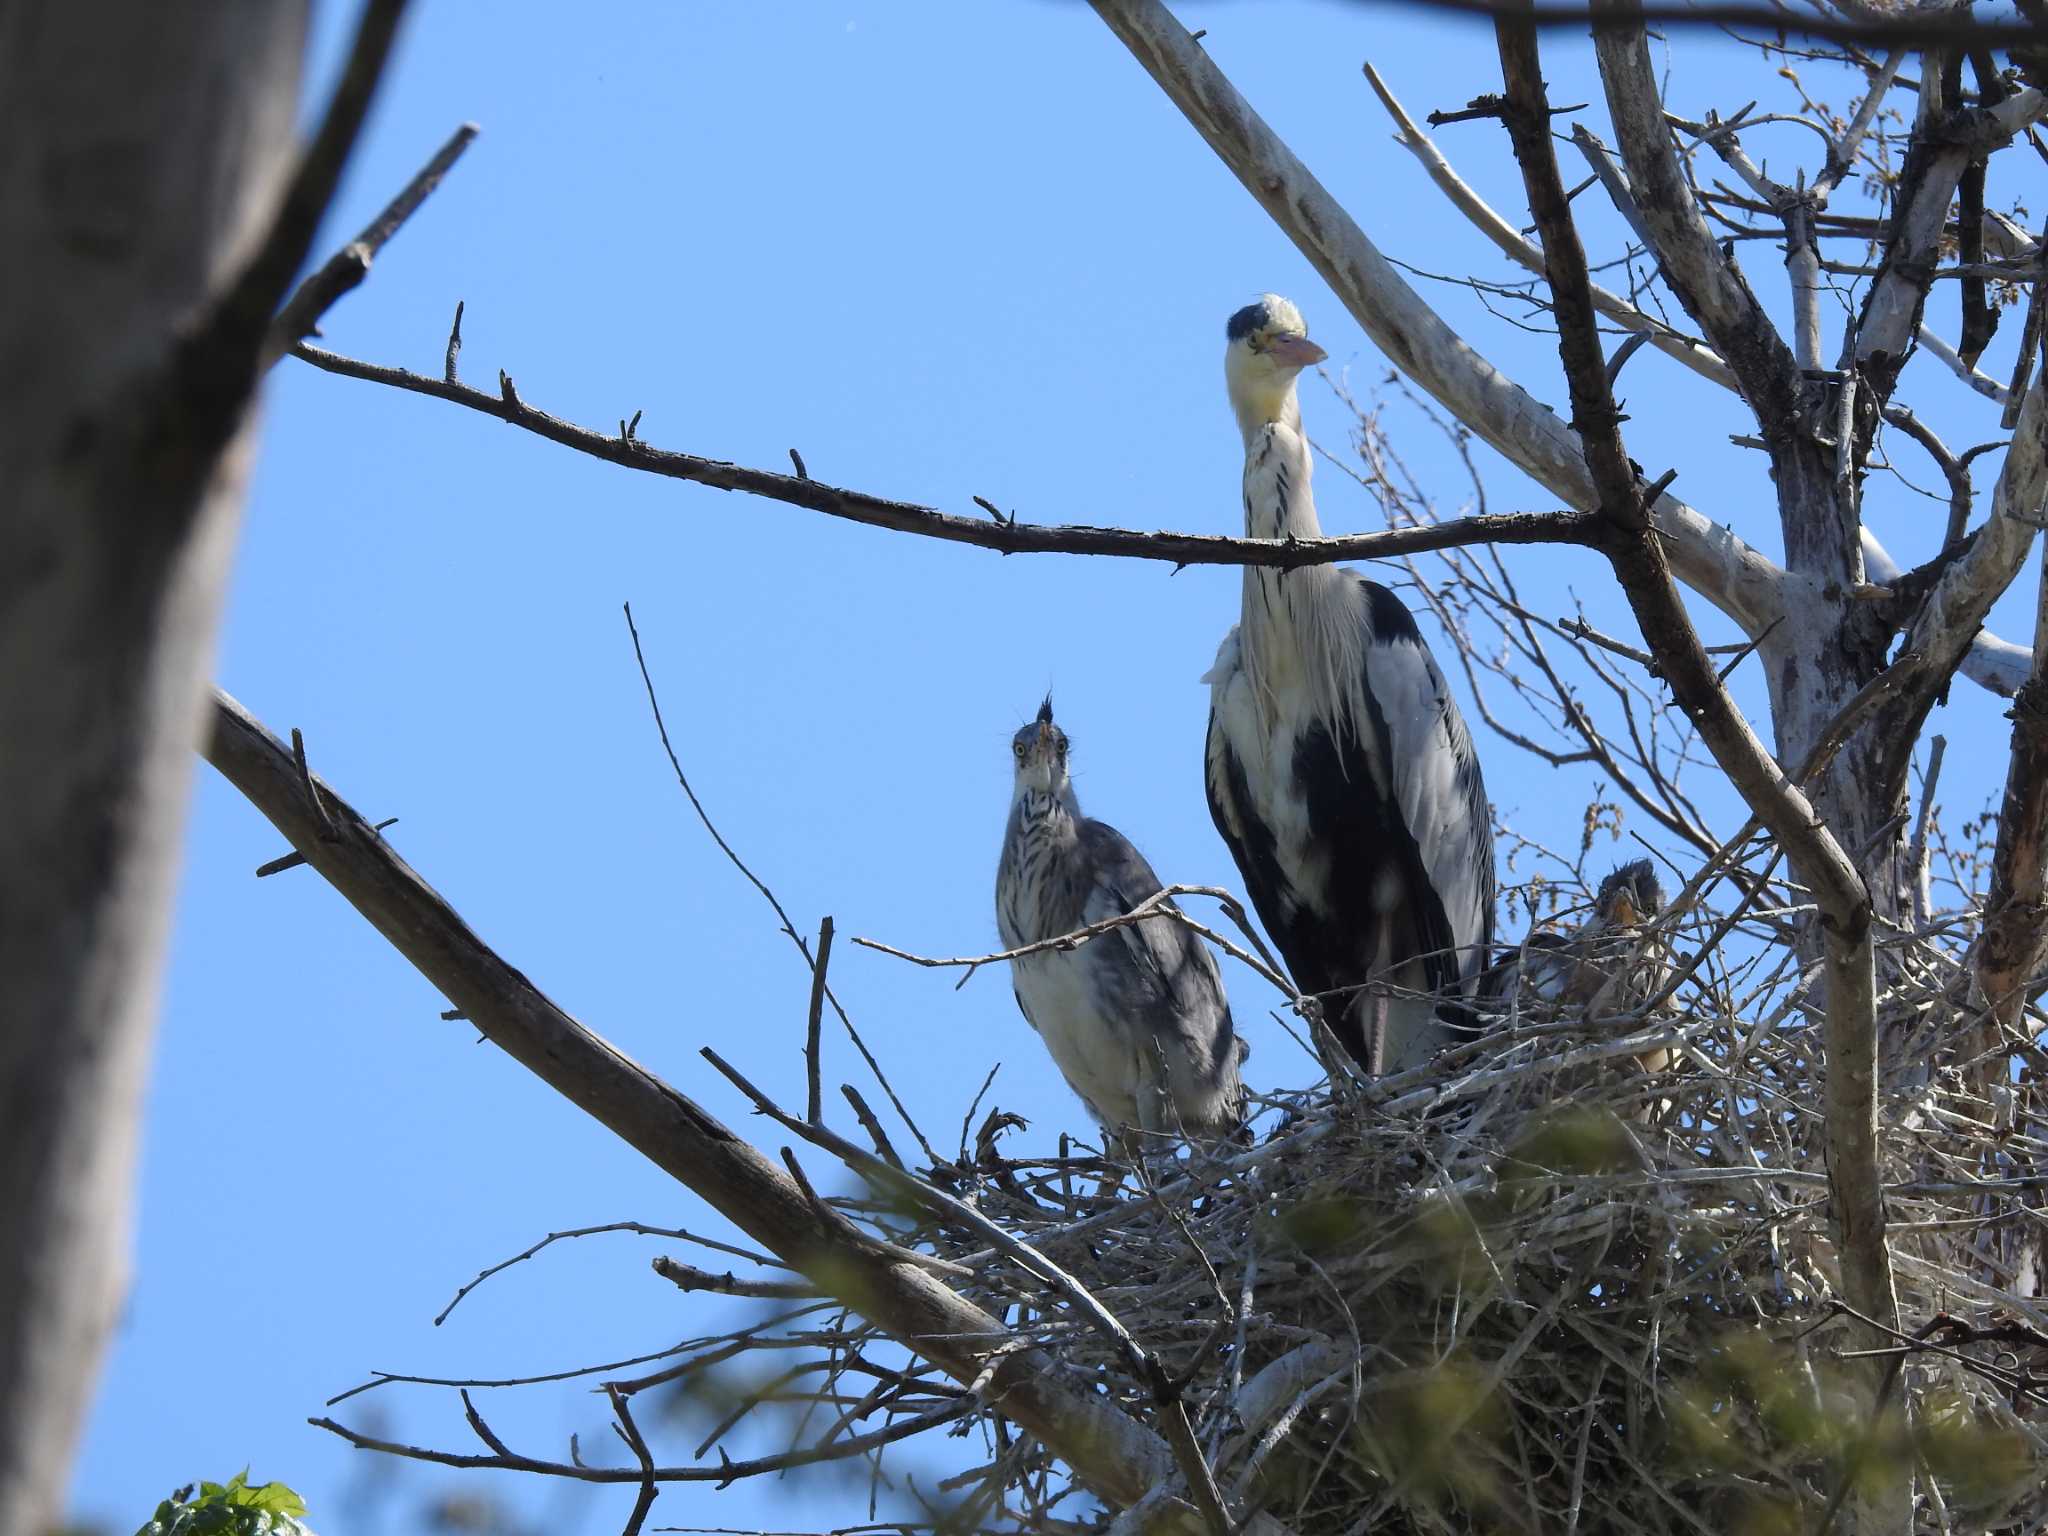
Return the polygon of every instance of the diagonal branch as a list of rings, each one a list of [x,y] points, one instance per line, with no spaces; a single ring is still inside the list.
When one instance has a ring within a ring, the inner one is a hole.
[[[305,260],[369,110],[406,8],[406,0],[368,0],[358,23],[348,59],[317,131],[300,157],[262,241],[187,348],[188,366],[201,369],[221,359],[234,359],[247,373],[245,388],[252,388],[256,373],[251,368],[268,362],[264,342],[294,274]]]
[[[1889,395],[1920,325],[1920,317],[1957,187],[1972,158],[1993,152],[2048,112],[2048,97],[2030,88],[2007,98],[1994,107],[1927,116],[1917,123],[1898,192],[1879,273],[1870,286],[1857,327],[1857,356],[1882,403]]]
[[[750,1237],[941,1368],[1045,1443],[1091,1490],[1120,1507],[1130,1507],[1172,1473],[1174,1455],[1161,1439],[982,1310],[942,1285],[929,1270],[877,1241],[857,1242],[824,1221],[791,1177],[707,1112],[561,1010],[485,944],[346,802],[312,776],[301,776],[288,749],[229,696],[216,692],[206,757],[280,830],[309,863],[492,1042],[712,1206]],[[324,835],[322,805],[335,832]],[[640,1481],[637,1468],[619,1480]]]
[[[1717,676],[1678,598],[1621,440],[1619,420],[1601,356],[1585,260],[1555,162],[1534,26],[1525,19],[1501,19],[1496,25],[1508,106],[1504,112],[1542,241],[1574,411],[1611,535],[1602,545],[1673,691],[1717,761],[1811,887],[1822,915],[1829,981],[1825,1024],[1828,1167],[1846,1291],[1863,1313],[1894,1327],[1898,1309],[1886,1241],[1881,1168],[1877,1148],[1875,978],[1869,897],[1852,860],[1751,730]]]
[[[1453,205],[1511,260],[1540,276],[1544,271],[1543,251],[1490,206],[1458,174],[1428,136],[1421,131],[1369,61],[1363,66],[1368,80],[1399,131],[1396,140],[1412,152]],[[1647,339],[1648,343],[1707,379],[1733,391],[1738,388],[1734,375],[1708,345],[1676,330],[1603,287],[1592,286],[1592,301],[1601,314]]]
[[[1619,21],[1668,27],[1755,27],[1769,33],[1798,35],[1841,42],[1883,43],[1903,47],[1926,47],[1944,43],[1979,48],[2003,48],[2040,42],[2040,33],[2026,20],[1979,20],[1958,7],[1936,5],[1885,10],[1873,6],[1850,8],[1795,7],[1772,0],[1597,0],[1591,5],[1575,0],[1514,7],[1538,28],[1570,28],[1578,32]],[[1409,0],[1416,8],[1494,18],[1510,0]]]
[[[2032,651],[1980,628],[1958,665],[1959,673],[1994,695],[2009,698],[2023,685],[2031,669]],[[1903,573],[1895,560],[1866,526],[1861,537],[1868,581],[1881,587],[1893,584]]]
[[[1486,514],[1428,526],[1310,540],[1269,540],[1072,525],[1041,525],[963,517],[818,481],[653,447],[634,435],[607,435],[570,423],[529,405],[505,377],[499,394],[490,394],[461,383],[343,357],[301,344],[292,354],[328,372],[432,396],[481,413],[606,462],[657,476],[756,495],[865,525],[1008,553],[1070,553],[1154,560],[1177,565],[1254,565],[1288,569],[1346,560],[1375,559],[1481,543],[1581,543],[1584,518],[1572,513]]]
[[[1569,211],[1547,130],[1548,113],[1531,22],[1502,20],[1497,27],[1507,88],[1507,121],[1545,252],[1563,362],[1590,473],[1599,487],[1605,536],[1597,544],[1608,554],[1672,690],[1733,783],[1787,852],[1800,861],[1824,914],[1845,932],[1868,926],[1868,906],[1861,879],[1799,788],[1754,735],[1722,685],[1671,583],[1662,550],[1644,509],[1645,494],[1621,439],[1619,416],[1602,361],[1584,253]]]
[[[323,1417],[307,1421],[343,1439],[353,1447],[456,1468],[509,1470],[594,1483],[708,1482],[722,1487],[733,1481],[859,1456],[967,1416],[976,1406],[971,1397],[943,1403],[922,1414],[898,1420],[873,1431],[834,1442],[745,1461],[722,1460],[717,1466],[657,1467],[648,1459],[631,1468],[593,1466],[580,1461],[565,1463],[534,1458],[513,1451],[493,1434],[486,1437],[491,1454],[456,1453],[381,1439]]]
[[[1672,145],[1645,32],[1640,23],[1597,28],[1595,42],[1606,99],[1643,226],[1667,282],[1738,379],[1771,454],[1787,568],[1825,586],[1848,590],[1861,575],[1853,512],[1835,495],[1833,471],[1808,423],[1799,364],[1732,259],[1713,238]]]
[[[1989,610],[2016,577],[2048,513],[2048,404],[2038,380],[2027,395],[1995,489],[1990,513],[1963,551],[1937,580],[1907,632],[1904,648],[1928,656],[1936,679],[1945,678],[1972,649]]]
[[[2042,951],[2044,925],[2048,925],[2048,567],[2044,567],[2038,598],[2033,666],[2014,702],[2010,753],[1982,933],[1976,956],[1977,977],[1989,1008],[1988,1025],[1995,1033],[1966,1052],[1970,1057],[1987,1056],[2001,1077],[2005,1070],[2004,1036],[2015,1029]]]
[[[1602,27],[1594,33],[1601,78],[1639,218],[1667,282],[1739,381],[1740,388],[1769,434],[1773,417],[1796,421],[1798,378],[1795,360],[1738,269],[1714,240],[1672,149],[1645,31],[1640,24]]]
[[[1504,456],[1574,508],[1590,511],[1599,501],[1575,436],[1562,421],[1471,348],[1417,295],[1334,198],[1242,97],[1159,0],[1090,0],[1101,17],[1265,210],[1305,255],[1387,359]],[[1655,506],[1656,521],[1678,576],[1755,637],[1784,609],[1784,572],[1676,498],[1665,496]]]

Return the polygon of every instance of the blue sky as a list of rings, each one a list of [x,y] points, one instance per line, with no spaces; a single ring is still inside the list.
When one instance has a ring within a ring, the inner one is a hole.
[[[1060,557],[996,557],[613,469],[437,403],[324,376],[288,360],[274,378],[217,676],[359,807],[492,943],[564,1006],[745,1132],[777,1145],[695,1053],[709,1043],[772,1091],[799,1096],[806,971],[691,817],[655,740],[619,608],[632,601],[680,755],[719,824],[803,924],[950,955],[996,948],[989,894],[1008,791],[1006,740],[1049,687],[1073,740],[1083,805],[1126,830],[1170,881],[1236,883],[1201,799],[1202,676],[1236,605],[1234,573]],[[432,371],[460,298],[469,379],[508,370],[534,405],[601,427],[640,410],[649,442],[773,468],[799,448],[813,477],[970,512],[978,494],[1028,519],[1233,531],[1241,450],[1221,394],[1223,318],[1263,288],[1291,294],[1362,396],[1386,367],[1299,257],[1088,10],[1076,3],[539,6],[420,0],[330,226],[327,245],[357,228],[465,118],[483,127],[469,155],[326,326],[338,350]],[[484,1286],[439,1330],[430,1321],[461,1282],[552,1230],[626,1219],[723,1231],[702,1206],[439,1010],[447,1005],[307,870],[252,880],[281,840],[206,769],[199,770],[145,1144],[135,1286],[75,1479],[75,1513],[126,1530],[177,1482],[251,1469],[300,1487],[323,1529],[376,1529],[363,1458],[304,1421],[371,1370],[499,1377],[639,1354],[706,1331],[729,1312],[654,1279],[647,1260],[675,1247],[619,1235],[563,1245]],[[1502,271],[1398,147],[1359,70],[1369,56],[1417,116],[1498,86],[1489,32],[1386,7],[1273,2],[1184,7],[1214,57],[1391,254],[1441,273]],[[942,1151],[986,1072],[1039,1148],[1086,1123],[991,970],[966,987],[840,943],[832,979]],[[1646,351],[1625,374],[1631,451],[1710,515],[1776,551],[1769,488],[1733,401]],[[655,1523],[820,1528],[861,1518],[865,1503],[828,1479],[664,1493]],[[1574,846],[1592,775],[1542,769],[1482,733],[1493,800],[1532,835]],[[1982,808],[2003,773],[2004,703],[1962,684],[1934,724],[1952,738],[1942,800],[1955,819]],[[1579,553],[1514,550],[1508,563],[1539,608],[1634,633],[1598,562]],[[414,1471],[405,1486],[493,1490],[554,1532],[617,1528],[631,1495]],[[604,1433],[599,1402],[570,1385],[490,1398],[492,1421],[537,1455]],[[1550,341],[1491,318],[1467,290],[1428,289],[1470,341],[1546,400],[1564,400]],[[1693,37],[1672,50],[1676,109],[1732,108],[1772,87],[1752,54]],[[392,1388],[346,1405],[401,1438],[463,1448],[460,1408],[442,1393]],[[1230,972],[1255,1083],[1309,1078],[1255,977]],[[1497,127],[1472,122],[1438,140],[1498,208],[1520,215],[1519,180]],[[1921,358],[1906,387],[1957,446],[1997,434],[1963,389]],[[1907,564],[1939,543],[1939,508],[1880,488],[1871,515]],[[1584,40],[1552,37],[1546,63],[1555,101],[1599,101]],[[1413,424],[1399,442],[1453,511],[1465,480],[1437,434]],[[1330,531],[1374,527],[1365,497],[1327,470],[1317,484]],[[1346,413],[1316,382],[1303,390],[1311,432],[1340,444]],[[323,7],[313,75],[329,73],[353,8]],[[1491,461],[1495,508],[1551,504]],[[829,1080],[867,1081],[849,1046],[831,1037]],[[1774,305],[1782,269],[1757,245],[1744,258]],[[2022,640],[2033,568],[2003,627]],[[1723,831],[1742,820],[1727,796],[1707,796]]]

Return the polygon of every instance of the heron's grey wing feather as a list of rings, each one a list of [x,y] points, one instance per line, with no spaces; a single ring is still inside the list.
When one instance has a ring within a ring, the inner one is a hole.
[[[1388,766],[1392,791],[1442,907],[1463,979],[1472,984],[1489,958],[1496,882],[1489,806],[1476,750],[1444,677],[1405,606],[1388,590],[1360,578],[1367,635],[1368,685],[1387,733],[1379,760]]]
[[[1204,1055],[1212,1050],[1220,1019],[1227,1019],[1227,1008],[1214,958],[1196,934],[1170,917],[1124,925],[1105,937],[1117,940],[1141,983],[1141,996],[1128,1000],[1145,1008],[1152,1028],[1167,1027],[1183,1038],[1199,1041]],[[1084,851],[1094,876],[1084,921],[1093,923],[1131,911],[1164,888],[1161,881],[1140,852],[1114,828],[1097,821],[1085,821],[1081,828]]]

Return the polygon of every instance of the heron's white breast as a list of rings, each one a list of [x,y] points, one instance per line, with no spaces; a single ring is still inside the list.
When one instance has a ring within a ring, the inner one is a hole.
[[[1118,1127],[1138,1124],[1136,1067],[1123,1029],[1096,1006],[1097,992],[1087,973],[1091,946],[1120,942],[1114,935],[1103,935],[1074,951],[1043,953],[1013,960],[1015,986],[1057,1067],[1098,1118]]]

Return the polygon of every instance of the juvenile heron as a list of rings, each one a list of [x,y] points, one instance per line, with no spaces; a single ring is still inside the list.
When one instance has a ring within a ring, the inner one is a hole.
[[[1495,878],[1490,816],[1478,758],[1458,709],[1409,612],[1389,590],[1352,573],[1321,565],[1290,570],[1244,567],[1241,620],[1224,639],[1213,668],[1205,779],[1212,815],[1246,882],[1251,899],[1300,987],[1309,994],[1390,983],[1397,996],[1358,991],[1325,1014],[1336,1036],[1372,1072],[1400,1070],[1428,1059],[1444,1032],[1431,997],[1473,993],[1491,947]],[[1225,378],[1246,448],[1243,488],[1247,536],[1304,540],[1321,536],[1296,389],[1298,372],[1323,358],[1293,303],[1269,293],[1229,318]]]
[[[1652,861],[1646,857],[1617,867],[1600,883],[1590,917],[1570,934],[1541,931],[1530,933],[1521,956],[1503,962],[1493,989],[1505,998],[1521,992],[1547,1002],[1595,1005],[1605,1014],[1637,1010],[1662,991],[1669,976],[1668,954],[1655,938],[1646,939],[1644,928],[1662,912],[1666,897]]]
[[[1487,990],[1506,1003],[1527,996],[1555,1005],[1572,1004],[1603,1016],[1639,1010],[1662,992],[1670,977],[1669,949],[1661,936],[1647,931],[1665,907],[1665,893],[1651,860],[1645,858],[1619,866],[1600,883],[1591,915],[1573,933],[1531,932],[1520,954],[1503,961],[1488,978]],[[1634,1058],[1647,1073],[1661,1073],[1671,1065],[1671,1050],[1659,1047]],[[1658,1106],[1645,1104],[1636,1118],[1651,1118]]]
[[[1015,998],[1067,1081],[1103,1126],[1114,1135],[1213,1137],[1228,1133],[1242,1120],[1244,1098],[1238,1070],[1247,1048],[1236,1034],[1215,961],[1197,935],[1168,915],[1119,926],[1068,950],[1048,949],[1012,960]],[[1113,827],[1081,815],[1068,773],[1068,737],[1054,722],[1050,697],[1014,738],[1015,784],[995,889],[998,926],[1005,948],[1020,949],[1129,912],[1163,887],[1144,857]]]

